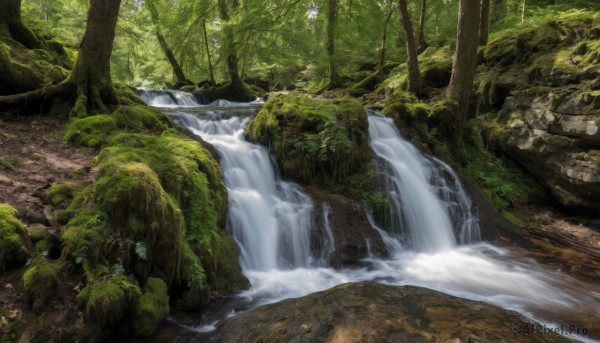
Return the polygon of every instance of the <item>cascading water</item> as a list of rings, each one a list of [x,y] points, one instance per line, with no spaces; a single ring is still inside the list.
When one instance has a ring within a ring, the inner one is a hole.
[[[252,286],[249,290],[242,292],[239,297],[248,301],[250,307],[287,298],[302,296],[347,282],[368,280],[395,285],[412,285],[423,286],[461,297],[483,301],[514,310],[545,323],[561,323],[570,318],[583,315],[592,318],[600,318],[599,296],[591,292],[583,295],[580,290],[594,288],[558,272],[547,271],[533,263],[516,261],[506,249],[479,242],[477,215],[456,174],[443,162],[423,155],[413,146],[402,138],[392,121],[373,112],[369,113],[369,132],[372,151],[388,164],[381,172],[385,174],[392,221],[391,230],[379,230],[392,256],[386,260],[371,258],[365,261],[370,267],[335,270],[327,266],[325,256],[332,251],[322,252],[318,258],[311,256],[309,242],[313,204],[297,185],[279,179],[274,165],[265,147],[244,141],[243,129],[257,108],[233,103],[215,102],[207,106],[163,109],[179,125],[189,128],[219,151],[230,203],[228,228],[233,234],[241,249],[241,265]],[[161,103],[160,94],[145,100],[162,107],[173,107],[171,103]],[[325,229],[328,249],[333,249],[334,237]],[[325,224],[330,210],[327,206],[324,210]]]

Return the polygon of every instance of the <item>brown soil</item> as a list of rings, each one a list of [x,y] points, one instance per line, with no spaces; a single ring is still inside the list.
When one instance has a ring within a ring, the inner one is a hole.
[[[95,174],[93,158],[96,154],[92,149],[78,148],[62,141],[62,135],[65,119],[34,116],[10,118],[10,121],[0,122],[0,203],[7,203],[19,210],[19,218],[28,227],[41,227],[51,231],[54,222],[54,226],[58,225],[54,219],[54,213],[59,209],[50,205],[46,198],[47,189],[54,183],[70,183],[79,188],[93,181]],[[23,328],[36,321],[43,320],[43,325],[49,325],[47,332],[73,325],[82,316],[72,309],[76,300],[65,298],[64,288],[48,308],[53,308],[44,316],[38,316],[32,310],[26,295],[22,290],[21,277],[25,268],[8,271],[0,271],[0,337],[4,335],[10,336],[18,333],[17,341]],[[63,275],[64,287],[74,287],[77,280],[71,280],[67,275]],[[28,341],[28,330],[22,336],[20,341]]]
[[[49,205],[45,198],[47,189],[54,183],[71,183],[78,186],[92,182],[95,175],[93,164],[94,150],[76,147],[62,141],[62,130],[65,123],[64,119],[35,116],[33,117],[19,117],[0,123],[0,203],[8,203],[19,210],[20,219],[26,224],[42,223],[46,226],[50,225],[43,209]]]

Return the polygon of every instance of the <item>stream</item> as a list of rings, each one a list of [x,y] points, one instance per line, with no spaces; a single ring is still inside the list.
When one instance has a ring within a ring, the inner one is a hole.
[[[241,249],[240,264],[246,277],[250,280],[251,287],[208,311],[200,324],[187,325],[170,318],[168,326],[176,332],[174,341],[202,340],[215,334],[219,322],[240,312],[260,305],[302,296],[348,282],[371,281],[392,285],[412,285],[425,287],[459,297],[481,301],[519,312],[550,327],[571,326],[586,327],[586,320],[600,319],[600,296],[596,287],[560,272],[546,269],[533,261],[515,257],[508,248],[484,242],[480,238],[477,212],[453,170],[442,161],[423,155],[409,142],[403,139],[392,121],[373,111],[368,112],[370,145],[374,155],[386,163],[378,172],[383,175],[390,204],[390,227],[383,231],[371,220],[372,225],[380,232],[390,254],[388,259],[366,258],[361,268],[335,269],[329,266],[327,257],[334,248],[333,239],[327,220],[330,209],[325,204],[324,213],[325,250],[315,257],[310,251],[310,233],[314,228],[315,204],[299,185],[282,179],[266,147],[248,142],[244,138],[244,128],[263,102],[237,103],[221,100],[204,105],[191,94],[173,91],[141,90],[140,95],[148,104],[159,108],[178,125],[187,128],[217,149],[229,194],[229,215],[227,229],[234,237]],[[588,343],[600,338],[600,332],[594,332],[595,336],[568,336]]]

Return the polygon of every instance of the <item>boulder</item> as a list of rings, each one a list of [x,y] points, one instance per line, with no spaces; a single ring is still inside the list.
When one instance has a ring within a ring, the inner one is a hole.
[[[232,342],[495,342],[517,341],[538,342],[570,342],[571,340],[557,334],[526,334],[537,326],[544,327],[516,313],[480,302],[462,299],[424,288],[409,286],[396,287],[367,282],[342,284],[332,289],[295,299],[290,299],[253,309],[230,319],[221,324],[215,342],[223,343]]]
[[[600,105],[596,92],[585,91],[574,89],[560,89],[536,95],[518,94],[507,97],[501,112],[504,118],[503,124],[507,134],[504,141],[499,144],[503,151],[513,158],[545,185],[562,205],[569,209],[593,212],[597,210],[597,206],[600,202]]]

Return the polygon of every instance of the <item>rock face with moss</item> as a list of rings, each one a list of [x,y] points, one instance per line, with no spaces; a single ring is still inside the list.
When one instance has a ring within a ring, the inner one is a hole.
[[[600,77],[600,66],[598,59],[600,55],[600,21],[596,18],[566,16],[538,28],[525,29],[504,35],[490,42],[484,53],[486,71],[480,75],[480,89],[484,106],[501,108],[496,127],[491,125],[487,135],[498,148],[513,158],[545,185],[563,206],[572,210],[595,211],[600,200]]]
[[[28,250],[26,247],[27,237],[27,231],[21,222],[16,217],[18,211],[7,204],[0,204],[0,270],[19,267],[23,265],[28,259]]]
[[[368,128],[367,115],[361,104],[355,100],[348,98],[332,100],[310,98],[304,95],[290,94],[288,95],[279,95],[269,99],[254,119],[250,122],[245,131],[248,139],[264,144],[272,150],[284,177],[303,183],[332,184],[337,182],[342,183],[351,175],[363,171],[370,160],[370,150],[368,144]]]
[[[366,282],[346,284],[301,298],[285,300],[278,303],[264,306],[245,312],[221,324],[216,342],[370,342],[492,342],[511,341],[515,339],[516,326],[511,329],[511,325],[533,323],[517,313],[479,302],[457,298],[424,288],[410,286],[396,287]],[[557,335],[528,335],[527,340],[531,342],[571,342],[567,338]]]

